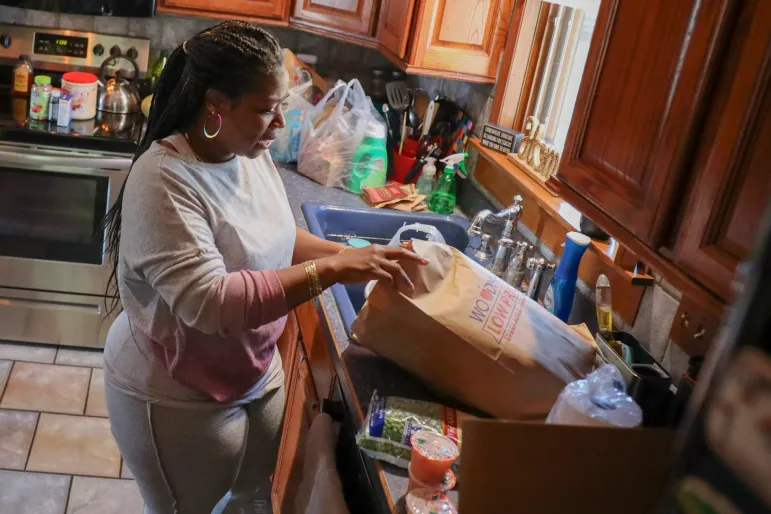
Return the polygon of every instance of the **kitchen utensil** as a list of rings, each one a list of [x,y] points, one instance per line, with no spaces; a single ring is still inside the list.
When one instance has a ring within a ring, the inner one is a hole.
[[[391,106],[398,111],[401,112],[407,109],[410,104],[410,94],[406,82],[400,81],[396,81],[394,82],[390,82],[386,84],[386,89],[388,100]]]
[[[422,166],[425,162],[425,159],[432,154],[433,151],[437,148],[437,144],[432,144],[427,147],[425,153],[423,153],[419,150],[417,155],[417,159],[405,177],[404,183],[410,183],[416,180]]]
[[[424,121],[429,104],[431,100],[426,90],[418,88],[412,91],[413,95],[413,103],[415,110],[415,112],[420,121]]]
[[[407,117],[407,112],[405,111],[402,115],[402,120],[401,135],[400,140],[399,153],[401,154],[403,150],[404,142],[406,138]]]
[[[414,105],[414,97],[411,97],[411,101],[410,105],[405,112],[406,112],[407,116],[407,125],[410,130],[410,135],[414,135],[419,129],[421,121],[416,112]]]
[[[423,117],[422,128],[422,132],[421,134],[424,138],[428,135],[434,118],[436,105],[435,101],[431,100],[428,105],[425,113]]]
[[[393,131],[392,131],[390,123],[389,114],[390,109],[388,104],[384,103],[382,107],[383,116],[386,122],[386,123],[388,130],[388,134],[391,139],[395,138],[394,137]]]
[[[112,57],[108,57],[102,64],[99,71],[99,83],[102,88],[100,89],[97,101],[97,110],[120,114],[127,114],[141,111],[141,101],[134,85],[134,81],[139,75],[139,69],[136,61],[125,55],[119,55]],[[126,59],[133,65],[134,70],[133,80],[128,80],[121,77],[121,70],[117,71],[114,77],[107,80],[105,74],[107,65],[112,61],[116,61],[119,59]]]

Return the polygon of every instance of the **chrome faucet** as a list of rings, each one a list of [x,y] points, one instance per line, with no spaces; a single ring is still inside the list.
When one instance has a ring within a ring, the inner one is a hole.
[[[533,271],[533,272],[526,295],[533,300],[538,301],[542,287],[545,282],[545,273],[555,268],[555,264],[549,262],[543,258],[538,259],[534,258],[530,258],[527,262],[527,268]]]
[[[483,236],[483,246],[486,251],[489,237],[485,240],[484,235],[491,235],[483,230],[485,223],[504,224],[492,261],[488,267],[496,276],[504,277],[510,260],[512,250],[517,243],[513,238],[518,221],[523,214],[522,197],[516,194],[513,199],[512,205],[497,213],[493,213],[489,210],[479,211],[468,230],[469,235]],[[480,247],[479,251],[484,249]]]
[[[534,248],[527,241],[522,241],[516,244],[516,249],[512,258],[508,265],[505,279],[508,284],[520,290],[520,288],[526,273],[528,258],[526,254]]]

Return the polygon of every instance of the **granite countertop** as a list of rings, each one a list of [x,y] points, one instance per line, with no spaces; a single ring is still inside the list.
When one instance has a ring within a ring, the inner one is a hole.
[[[394,364],[349,340],[331,291],[327,290],[319,297],[324,315],[322,319],[327,321],[329,332],[336,343],[342,357],[342,365],[350,378],[351,397],[356,399],[360,412],[366,414],[372,394],[376,390],[383,395],[401,396],[429,401],[436,401],[436,395],[431,393],[413,376]],[[334,188],[326,188],[297,173],[293,167],[285,166],[279,169],[297,225],[302,228],[308,228],[300,207],[306,202],[356,207],[367,206],[359,196]],[[403,504],[402,499],[406,493],[408,481],[407,470],[385,463],[380,463],[388,489],[387,493],[395,505]],[[358,427],[363,420],[360,413],[352,413]],[[450,496],[457,502],[457,492],[453,491]]]

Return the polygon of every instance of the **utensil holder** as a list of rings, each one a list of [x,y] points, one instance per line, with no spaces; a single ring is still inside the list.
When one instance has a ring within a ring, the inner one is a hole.
[[[393,174],[393,179],[400,183],[404,183],[404,181],[409,172],[417,161],[414,157],[411,157],[400,154],[395,149],[392,155],[394,167]],[[419,172],[411,182],[416,183],[420,174]],[[406,144],[405,149],[406,151]]]
[[[636,401],[643,411],[643,427],[663,427],[666,423],[673,395],[670,389],[672,378],[668,371],[630,334],[614,330],[612,334],[614,340],[620,343],[628,345],[633,351],[633,366],[628,365],[611,347],[603,335],[597,333],[596,340],[601,356],[605,362],[615,365],[619,370],[626,381],[628,394]],[[636,365],[647,365],[636,369]]]

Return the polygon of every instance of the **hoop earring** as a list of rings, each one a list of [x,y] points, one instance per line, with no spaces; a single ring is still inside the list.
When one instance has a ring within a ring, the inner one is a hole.
[[[221,115],[217,113],[216,115],[219,121],[219,126],[214,134],[209,134],[207,128],[208,120],[216,113],[210,112],[205,121],[203,129],[204,136],[209,139],[215,138],[220,132],[222,128],[223,123]]]

